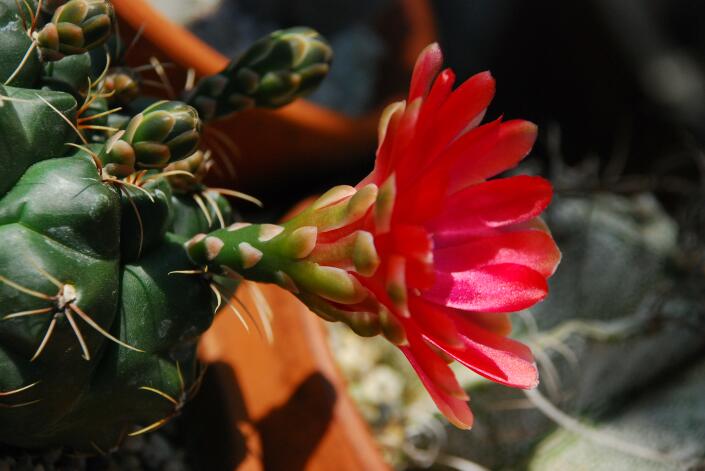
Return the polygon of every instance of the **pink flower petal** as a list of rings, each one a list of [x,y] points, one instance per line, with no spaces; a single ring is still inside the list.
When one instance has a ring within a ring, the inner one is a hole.
[[[529,348],[521,343],[478,327],[471,322],[465,323],[460,315],[455,317],[464,345],[459,347],[442,343],[428,336],[429,340],[440,349],[473,371],[491,380],[507,386],[528,389],[538,386],[538,371],[531,352]],[[473,313],[467,313],[468,318],[472,317]]]
[[[552,197],[552,189],[549,182],[539,177],[517,176],[508,178],[493,180],[474,185],[448,197],[439,213],[428,225],[434,233],[434,243],[439,247],[461,243],[471,237],[494,233],[493,229],[525,222],[535,218],[548,206]]]
[[[423,102],[419,114],[414,141],[407,149],[401,161],[402,165],[396,168],[397,179],[403,185],[418,179],[434,156],[428,149],[430,141],[426,137],[438,116],[437,111],[447,99],[452,91],[455,75],[449,68],[439,73],[428,96]]]
[[[527,388],[535,387],[538,381],[538,375],[533,356],[529,348],[522,344],[505,337],[504,333],[493,332],[483,326],[487,320],[494,319],[500,322],[508,321],[507,316],[499,313],[471,313],[437,305],[415,298],[409,303],[412,318],[418,329],[426,339],[438,348],[470,369],[491,380],[514,387]]]
[[[473,135],[475,131],[469,132],[455,142],[446,152],[443,158],[455,162],[451,172],[451,177],[448,189],[450,195],[470,185],[494,176],[515,166],[530,152],[536,139],[537,127],[531,122],[519,120],[503,122],[498,128],[496,133],[486,133],[479,139]]]
[[[370,183],[374,183],[378,185],[385,181],[391,172],[391,162],[393,157],[392,153],[396,134],[404,115],[405,107],[400,106],[398,107],[389,107],[384,111],[389,114],[386,118],[387,122],[383,140],[379,143],[376,155],[374,168],[370,174],[361,182],[356,186],[359,188]]]
[[[548,288],[545,278],[538,272],[522,265],[507,263],[508,264],[492,265],[462,272],[449,273],[443,272],[436,272],[436,281],[432,288],[422,293],[423,298],[437,304],[468,311],[493,312],[513,312],[528,308],[540,301],[546,296]]]
[[[433,43],[425,48],[421,53],[416,62],[411,81],[409,94],[408,103],[412,102],[417,98],[424,96],[428,93],[431,87],[433,80],[440,70],[443,63],[443,55],[438,43]]]
[[[499,313],[469,312],[457,310],[452,310],[459,315],[462,315],[466,322],[473,324],[481,328],[502,336],[506,336],[510,334],[512,330],[512,323],[510,317],[510,313]],[[445,309],[450,309],[452,308],[442,307]]]
[[[550,277],[554,272],[561,258],[560,252],[551,236],[543,231],[534,230],[501,233],[497,235],[481,237],[469,240],[461,244],[434,250],[434,264],[438,270],[446,272],[456,272],[468,270],[479,267],[507,263],[513,263],[526,266],[540,273],[545,277]]]
[[[419,331],[448,345],[459,347],[463,345],[462,340],[459,335],[454,321],[448,313],[451,309],[428,302],[417,296],[412,296],[408,302],[410,314]],[[502,316],[493,312],[492,316]]]
[[[448,98],[437,112],[438,119],[432,124],[428,137],[431,141],[430,149],[433,156],[445,149],[461,134],[468,131],[470,124],[477,121],[477,117],[483,115],[493,98],[495,91],[495,81],[490,72],[482,72],[471,77],[458,87]]]
[[[447,419],[457,427],[463,429],[471,429],[473,422],[473,415],[466,400],[461,399],[449,394],[436,384],[425,369],[416,352],[412,351],[410,347],[399,347],[414,369],[433,400],[440,411]],[[452,370],[443,362],[443,366],[446,375],[454,376]],[[430,351],[430,347],[424,347]]]

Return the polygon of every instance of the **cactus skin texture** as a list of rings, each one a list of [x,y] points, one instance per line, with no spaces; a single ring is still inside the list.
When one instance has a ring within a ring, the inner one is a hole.
[[[197,390],[203,373],[196,356],[198,338],[210,325],[221,298],[233,293],[237,282],[202,270],[203,266],[194,264],[183,246],[198,233],[222,230],[233,223],[234,212],[224,195],[259,202],[233,190],[207,187],[203,180],[213,164],[209,150],[200,142],[202,122],[192,100],[165,101],[139,96],[142,67],[131,70],[124,62],[124,44],[112,34],[114,17],[108,0],[0,1],[0,289],[0,443],[34,449],[61,445],[80,452],[102,453],[115,449],[127,435],[152,432],[176,416]],[[200,80],[190,97],[235,73],[227,94],[243,93],[251,105],[274,107],[312,90],[326,72],[331,55],[328,47],[313,30],[297,29],[276,33],[255,45],[245,57],[222,74]],[[217,115],[233,111],[233,103],[217,94],[207,99],[225,100]],[[242,76],[252,80],[242,90]]]
[[[302,27],[296,27],[275,32],[259,40],[248,49],[240,59],[230,64],[221,73],[203,79],[186,97],[185,101],[195,107],[202,118],[206,121],[254,107],[274,108],[282,106],[310,93],[317,87],[329,72],[333,56],[333,52],[326,40],[313,29]]]

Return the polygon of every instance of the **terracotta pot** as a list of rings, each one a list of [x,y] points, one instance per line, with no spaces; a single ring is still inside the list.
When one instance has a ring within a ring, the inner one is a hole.
[[[203,429],[193,431],[200,438],[195,445],[201,470],[308,470],[315,471],[334,470],[347,471],[387,469],[366,424],[360,416],[347,393],[328,346],[323,324],[290,294],[274,286],[261,286],[275,314],[273,343],[269,344],[253,328],[249,334],[231,312],[221,312],[202,342],[201,359],[210,365],[204,387],[190,407],[187,421]],[[239,295],[251,311],[255,309],[247,289],[241,289]]]
[[[222,312],[202,341],[201,358],[210,365],[204,388],[190,409],[189,433],[195,438],[201,468],[215,471],[235,469],[330,470],[382,470],[386,467],[366,425],[352,403],[328,346],[323,323],[292,296],[277,287],[263,286],[263,290],[274,312],[274,343],[270,345],[255,332],[248,333],[231,313]],[[380,109],[363,118],[353,119],[305,101],[301,100],[278,111],[254,110],[216,122],[211,128],[222,131],[237,144],[241,158],[237,162],[238,180],[224,182],[252,192],[285,176],[290,185],[298,173],[316,168],[343,168],[351,164],[347,159],[370,155],[376,140],[376,126]],[[186,69],[193,68],[198,76],[221,71],[228,60],[183,28],[169,21],[142,0],[112,0],[121,21],[121,36],[130,38],[142,27],[144,35],[127,59],[134,65],[146,64],[152,56],[177,65],[167,70],[170,80],[177,90],[184,82]],[[428,0],[400,0],[399,6],[406,23],[393,18],[388,29],[391,42],[397,44],[399,63],[390,65],[382,75],[389,83],[379,84],[386,101],[403,93],[399,86],[405,86],[413,63],[420,50],[435,39],[435,30]]]
[[[399,0],[397,10],[385,25],[384,33],[396,60],[386,64],[381,74],[380,91],[380,108],[366,116],[354,119],[302,100],[276,111],[256,110],[223,119],[213,124],[211,128],[224,132],[239,148],[239,157],[235,163],[237,167],[237,180],[225,182],[256,194],[280,181],[289,183],[298,175],[305,175],[315,169],[341,170],[350,167],[351,161],[371,154],[376,141],[376,127],[381,106],[402,95],[410,71],[419,52],[436,38],[435,26],[429,0]],[[163,61],[174,63],[177,67],[166,69],[176,90],[185,84],[185,71],[192,67],[198,76],[218,73],[228,63],[228,59],[180,26],[171,22],[143,0],[112,0],[121,21],[121,36],[128,38],[133,37],[136,31],[143,28],[143,37],[129,54],[128,61],[136,65],[147,64],[153,55]]]

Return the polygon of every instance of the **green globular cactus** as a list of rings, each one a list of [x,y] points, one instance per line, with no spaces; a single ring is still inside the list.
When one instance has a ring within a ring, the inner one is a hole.
[[[112,30],[113,16],[111,4],[104,0],[29,1],[0,0],[0,259],[0,443],[35,449],[62,445],[81,452],[101,453],[114,449],[126,436],[154,431],[176,416],[198,388],[203,373],[196,356],[197,339],[210,325],[219,302],[236,287],[232,280],[208,271],[184,248],[187,241],[202,231],[220,234],[233,224],[234,212],[224,195],[259,201],[230,189],[210,188],[203,182],[213,162],[200,140],[202,123],[196,109],[188,103],[138,96],[139,72],[122,63],[122,48],[102,48]],[[257,46],[244,63],[260,76],[261,91],[252,95],[263,107],[285,102],[310,89],[315,68],[328,62],[331,54],[315,33],[300,30],[272,35],[274,44]],[[271,75],[299,74],[294,92],[274,92]],[[295,246],[282,244],[282,257],[297,255]],[[311,236],[294,231],[293,241]],[[292,278],[305,273],[292,265]]]
[[[326,40],[313,29],[302,27],[296,27],[275,32],[261,39],[248,49],[240,59],[230,64],[220,73],[200,80],[194,89],[186,95],[185,101],[195,107],[202,118],[207,121],[233,113],[255,107],[275,108],[285,105],[312,92],[328,74],[333,56],[332,50]]]

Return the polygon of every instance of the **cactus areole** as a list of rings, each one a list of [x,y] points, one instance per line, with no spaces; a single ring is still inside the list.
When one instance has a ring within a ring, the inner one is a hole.
[[[62,445],[79,451],[104,452],[115,448],[127,436],[156,430],[176,415],[196,391],[203,373],[195,354],[199,336],[210,326],[218,303],[235,288],[229,280],[205,273],[189,259],[183,244],[197,234],[224,228],[234,223],[231,207],[222,195],[239,196],[235,191],[206,188],[202,179],[212,164],[209,150],[200,143],[203,121],[254,106],[274,107],[289,102],[312,89],[327,72],[331,56],[329,47],[313,30],[301,29],[279,32],[263,39],[238,63],[182,92],[181,101],[164,101],[139,95],[143,78],[158,79],[160,63],[131,69],[123,61],[127,49],[114,34],[114,13],[108,0],[31,1],[0,0],[0,323],[0,442],[31,449]]]

